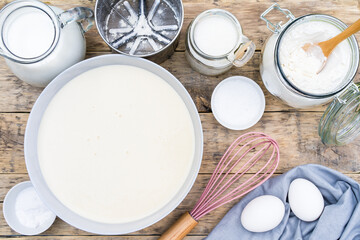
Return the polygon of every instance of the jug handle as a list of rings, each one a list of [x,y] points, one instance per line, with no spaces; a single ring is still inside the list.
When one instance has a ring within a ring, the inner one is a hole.
[[[58,15],[61,24],[61,28],[63,28],[68,24],[77,21],[81,27],[81,28],[84,33],[88,31],[94,24],[94,13],[90,8],[82,7],[76,7],[65,11]]]
[[[239,47],[233,52],[230,53],[227,57],[227,58],[234,66],[239,67],[240,67],[246,64],[253,56],[255,52],[256,48],[256,47],[253,41],[249,40],[246,36],[243,35],[242,37],[243,43],[241,43]]]

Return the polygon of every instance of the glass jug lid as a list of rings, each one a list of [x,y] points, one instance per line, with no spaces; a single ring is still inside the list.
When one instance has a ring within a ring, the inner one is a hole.
[[[59,38],[59,33],[60,25],[56,15],[49,6],[41,2],[29,0],[27,1],[16,1],[4,7],[0,14],[0,22],[1,40],[0,42],[1,54],[10,59],[22,63],[33,63],[41,60],[50,54],[55,47]]]
[[[323,143],[327,145],[344,145],[352,141],[359,135],[360,131],[360,83],[352,83],[344,92],[333,100],[324,113],[320,121],[319,128],[318,132],[320,136]]]

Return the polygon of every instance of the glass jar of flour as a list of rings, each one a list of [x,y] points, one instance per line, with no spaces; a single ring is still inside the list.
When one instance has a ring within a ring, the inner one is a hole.
[[[37,0],[18,0],[8,4],[0,11],[0,29],[1,33],[0,48],[0,54],[6,58],[6,63],[15,75],[22,80],[32,85],[40,87],[44,87],[63,70],[84,59],[86,48],[86,43],[83,35],[93,24],[93,13],[91,9],[82,7],[78,7],[65,11],[55,7],[49,6]]]
[[[233,65],[240,67],[247,63],[251,58],[255,51],[255,44],[242,34],[242,28],[236,17],[229,12],[221,9],[212,9],[203,12],[195,18],[189,26],[187,31],[186,42],[186,50],[185,55],[187,60],[192,68],[202,74],[212,76],[219,75],[229,70]]]
[[[359,85],[354,84],[353,81],[359,65],[359,51],[357,40],[353,35],[338,45],[331,54],[324,69],[319,73],[318,72],[322,64],[321,60],[312,54],[306,53],[301,47],[306,43],[316,43],[330,39],[343,31],[348,26],[336,18],[328,15],[313,14],[295,18],[289,10],[280,8],[278,4],[274,4],[261,15],[261,19],[265,21],[269,29],[273,34],[269,37],[264,46],[260,69],[261,76],[265,86],[271,94],[279,98],[287,104],[296,108],[307,108],[327,103],[333,99],[333,102],[326,111],[320,123],[319,134],[325,144],[331,144],[340,145],[348,143],[356,137],[360,131],[359,92]],[[279,23],[273,24],[265,16],[274,8],[284,14],[289,20],[283,25]]]

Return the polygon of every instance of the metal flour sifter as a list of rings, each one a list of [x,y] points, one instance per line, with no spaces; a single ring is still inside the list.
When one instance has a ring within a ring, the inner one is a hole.
[[[95,10],[96,25],[100,34],[103,39],[115,52],[131,56],[144,57],[159,63],[167,59],[174,51],[178,42],[178,38],[183,22],[183,6],[181,0],[97,0]]]

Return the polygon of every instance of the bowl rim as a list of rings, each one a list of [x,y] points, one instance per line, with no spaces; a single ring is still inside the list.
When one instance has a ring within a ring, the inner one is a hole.
[[[61,219],[71,225],[82,230],[96,234],[111,235],[125,234],[139,230],[149,226],[157,222],[166,216],[176,208],[183,200],[187,195],[191,189],[199,172],[203,153],[203,132],[200,117],[196,107],[190,95],[180,81],[164,68],[148,60],[140,58],[114,54],[108,54],[95,57],[80,62],[69,68],[56,77],[44,90],[40,95],[34,105],[28,120],[25,132],[24,149],[24,154],[26,165],[30,179],[40,198],[48,207],[52,211]],[[157,75],[167,82],[178,94],[182,99],[188,110],[194,127],[195,139],[195,151],[192,165],[188,175],[182,187],[178,191],[171,201],[159,210],[152,214],[142,219],[127,223],[113,224],[97,222],[83,217],[72,211],[59,201],[51,191],[42,175],[37,155],[37,136],[42,117],[47,107],[51,100],[64,85],[75,77],[94,68],[108,65],[128,65],[142,68],[151,72]]]

